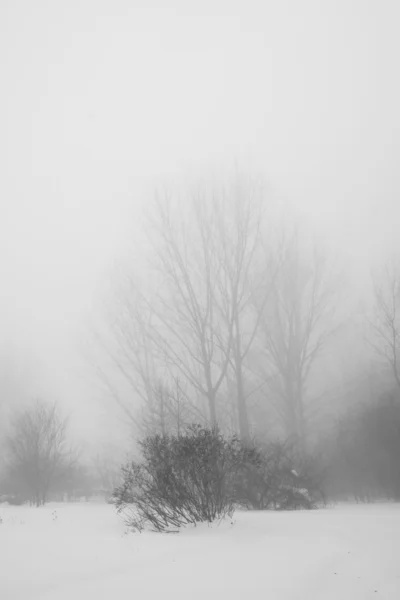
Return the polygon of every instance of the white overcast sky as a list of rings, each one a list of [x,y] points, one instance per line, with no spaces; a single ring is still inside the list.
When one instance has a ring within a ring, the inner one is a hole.
[[[400,226],[400,169],[399,2],[386,0],[153,1],[149,0],[4,0],[0,1],[0,268],[1,278],[0,321],[3,347],[13,347],[18,359],[34,366],[35,386],[72,398],[84,413],[88,391],[74,377],[75,358],[86,319],[111,263],[134,235],[136,219],[154,183],[165,177],[185,177],[238,162],[242,167],[263,173],[276,192],[305,213],[356,268],[363,268],[375,253],[395,246]]]

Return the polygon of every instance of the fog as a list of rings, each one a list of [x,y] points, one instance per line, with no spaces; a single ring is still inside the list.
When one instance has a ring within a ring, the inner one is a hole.
[[[298,215],[315,230],[345,267],[354,287],[362,291],[372,266],[398,248],[397,222],[400,218],[400,177],[399,173],[400,89],[397,74],[400,45],[397,28],[400,10],[396,1],[337,0],[329,2],[284,0],[268,2],[212,2],[84,0],[66,2],[3,0],[0,7],[0,56],[1,72],[0,119],[0,269],[1,277],[0,314],[3,394],[15,401],[39,395],[58,399],[74,416],[74,429],[89,442],[115,438],[118,425],[116,411],[104,402],[85,357],[85,346],[93,316],[101,314],[103,294],[109,285],[114,266],[141,237],[142,212],[160,183],[191,180],[231,169],[238,164],[245,171],[261,175],[292,215]]]

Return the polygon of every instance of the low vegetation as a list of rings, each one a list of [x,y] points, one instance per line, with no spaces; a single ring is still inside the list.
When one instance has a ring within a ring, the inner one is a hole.
[[[264,448],[244,443],[236,436],[224,437],[218,429],[192,426],[182,435],[149,435],[140,444],[142,458],[140,462],[133,461],[123,467],[123,484],[115,490],[116,506],[133,529],[140,530],[148,526],[155,531],[168,531],[183,525],[210,522],[232,514],[236,507],[259,509],[273,508],[278,509],[312,508],[313,502],[305,481],[296,473],[289,453],[284,445],[277,444]]]

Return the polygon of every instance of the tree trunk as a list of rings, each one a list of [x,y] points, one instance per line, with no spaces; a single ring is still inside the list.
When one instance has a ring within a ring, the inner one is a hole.
[[[242,352],[240,340],[239,325],[239,320],[236,314],[235,322],[236,334],[236,338],[234,341],[234,357],[236,376],[237,398],[239,429],[240,439],[245,442],[250,442],[250,431],[243,379],[243,369]]]
[[[250,441],[250,431],[247,408],[246,403],[246,398],[245,398],[241,364],[237,371],[237,396],[238,410],[239,430],[240,438],[246,442]]]
[[[305,451],[305,429],[303,405],[301,386],[295,382],[293,380],[291,372],[288,372],[286,376],[286,433],[288,440],[291,440],[298,456],[303,458]]]
[[[217,426],[216,403],[216,396],[215,391],[211,390],[210,390],[207,395],[209,409],[210,423],[211,427],[214,428]]]

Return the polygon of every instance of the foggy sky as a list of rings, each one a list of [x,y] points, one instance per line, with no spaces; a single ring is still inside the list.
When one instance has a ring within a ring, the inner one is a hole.
[[[11,352],[25,372],[26,386],[35,393],[53,394],[80,413],[82,430],[91,431],[88,415],[96,403],[96,393],[86,381],[80,346],[91,311],[98,310],[98,299],[112,265],[138,233],[139,216],[156,183],[171,178],[188,178],[239,163],[243,169],[262,173],[278,195],[305,215],[356,273],[367,273],[366,266],[398,243],[400,175],[399,165],[400,97],[398,74],[400,8],[397,1],[379,0],[287,0],[228,2],[85,0],[2,0],[0,7],[0,165],[0,266],[1,278],[0,315],[2,352]],[[107,422],[99,408],[96,424]]]

